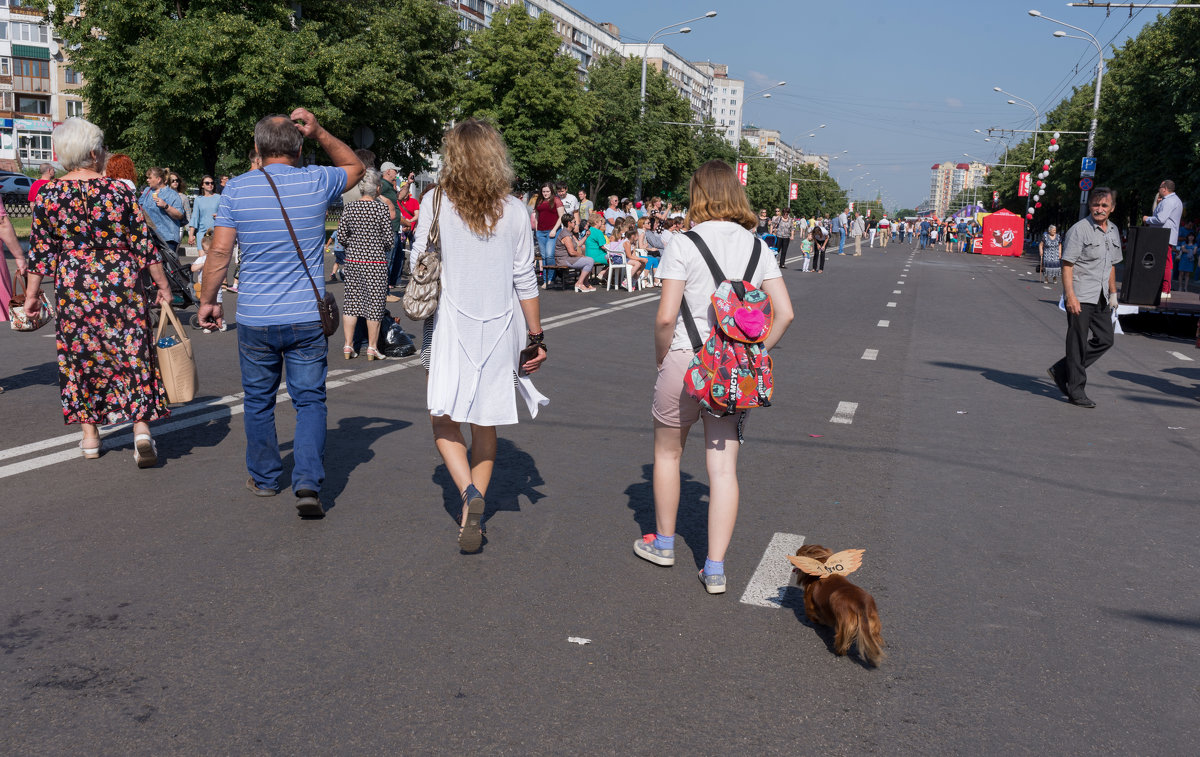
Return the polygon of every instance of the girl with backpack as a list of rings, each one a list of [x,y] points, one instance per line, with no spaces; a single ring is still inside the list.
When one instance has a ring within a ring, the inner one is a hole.
[[[728,281],[743,280],[769,295],[773,318],[763,345],[768,351],[785,332],[793,318],[793,309],[776,260],[754,235],[758,220],[732,167],[718,159],[702,165],[691,178],[689,223],[695,224],[691,232],[674,236],[664,252],[658,269],[663,286],[655,324],[655,343],[658,372],[652,405],[654,424],[654,487],[656,530],[634,543],[634,554],[657,565],[673,566],[676,518],[680,501],[680,462],[689,429],[702,417],[700,402],[685,390],[685,377],[696,353],[690,328],[706,341],[716,323],[712,299],[717,287],[703,248]],[[739,501],[737,461],[743,412],[719,417],[702,415],[710,490],[707,559],[698,577],[709,594],[725,593],[724,559],[735,525]]]

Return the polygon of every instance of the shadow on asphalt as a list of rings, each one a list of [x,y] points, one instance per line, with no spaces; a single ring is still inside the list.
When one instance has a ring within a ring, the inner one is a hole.
[[[59,381],[58,367],[57,360],[33,366],[24,368],[22,372],[9,376],[4,377],[2,384],[6,391],[9,391],[35,385],[57,385]]]
[[[1178,385],[1167,379],[1151,375],[1147,375],[1125,371],[1111,371],[1107,374],[1112,378],[1145,387],[1162,396],[1146,396],[1128,395],[1127,399],[1137,402],[1152,404],[1185,407],[1194,407],[1196,402],[1200,399],[1200,393],[1195,386],[1190,387]]]
[[[697,481],[689,473],[681,473],[680,499],[676,525],[676,537],[682,539],[692,552],[694,561],[698,570],[703,568],[707,552],[708,485]],[[654,465],[645,463],[642,467],[642,481],[631,485],[625,490],[628,500],[628,505],[640,530],[639,534],[651,534],[656,532],[652,478]]]
[[[1107,613],[1129,619],[1153,624],[1173,626],[1193,630],[1200,631],[1200,617],[1191,618],[1171,616],[1155,613],[1132,611],[1109,608],[1101,608]]]
[[[783,607],[791,609],[800,623],[813,630],[816,634],[825,644],[829,653],[836,656],[835,650],[835,642],[836,634],[834,629],[828,626],[814,623],[807,618],[803,604],[803,590],[796,587],[789,587],[785,595]],[[865,669],[872,670],[874,669],[860,653],[855,642],[844,657],[852,661]]]
[[[412,426],[411,422],[384,418],[355,416],[340,419],[338,427],[327,430],[325,464],[325,479],[321,491],[321,501],[326,512],[336,507],[336,500],[346,487],[353,471],[359,466],[369,462],[376,456],[371,447],[376,441],[388,434]],[[286,489],[291,485],[282,483],[291,480],[294,461],[291,441],[279,444],[281,452],[288,450],[282,459],[281,488]]]
[[[495,466],[485,499],[485,509],[483,519],[485,523],[495,513],[501,511],[521,512],[520,497],[525,496],[532,505],[546,496],[534,488],[545,484],[537,468],[533,457],[518,447],[510,440],[498,437]],[[442,487],[444,508],[457,526],[461,521],[463,504],[461,494],[443,463],[435,468],[432,479],[434,483]]]
[[[1039,377],[1002,371],[986,367],[952,362],[934,361],[929,364],[936,366],[979,373],[983,378],[1015,390],[1022,391],[1032,394],[1065,400],[1059,391],[1050,381],[1048,377]]]

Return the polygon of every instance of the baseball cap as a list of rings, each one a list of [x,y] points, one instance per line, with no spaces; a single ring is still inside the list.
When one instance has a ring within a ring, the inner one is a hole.
[[[389,161],[383,163],[381,167],[381,172],[386,172],[390,170],[399,171],[399,167]]]

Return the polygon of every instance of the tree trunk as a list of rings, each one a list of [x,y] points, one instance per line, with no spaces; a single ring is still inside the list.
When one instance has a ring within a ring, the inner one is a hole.
[[[201,156],[204,172],[215,177],[216,176],[218,155],[218,134],[214,131],[209,131],[204,134],[200,148]]]

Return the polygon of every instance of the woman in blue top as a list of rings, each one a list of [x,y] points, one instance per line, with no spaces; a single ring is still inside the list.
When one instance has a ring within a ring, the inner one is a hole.
[[[212,176],[206,175],[201,179],[200,194],[194,202],[188,224],[188,230],[189,246],[195,247],[197,237],[203,237],[206,232],[214,226],[215,218],[220,200],[220,195],[215,193],[215,182]]]

